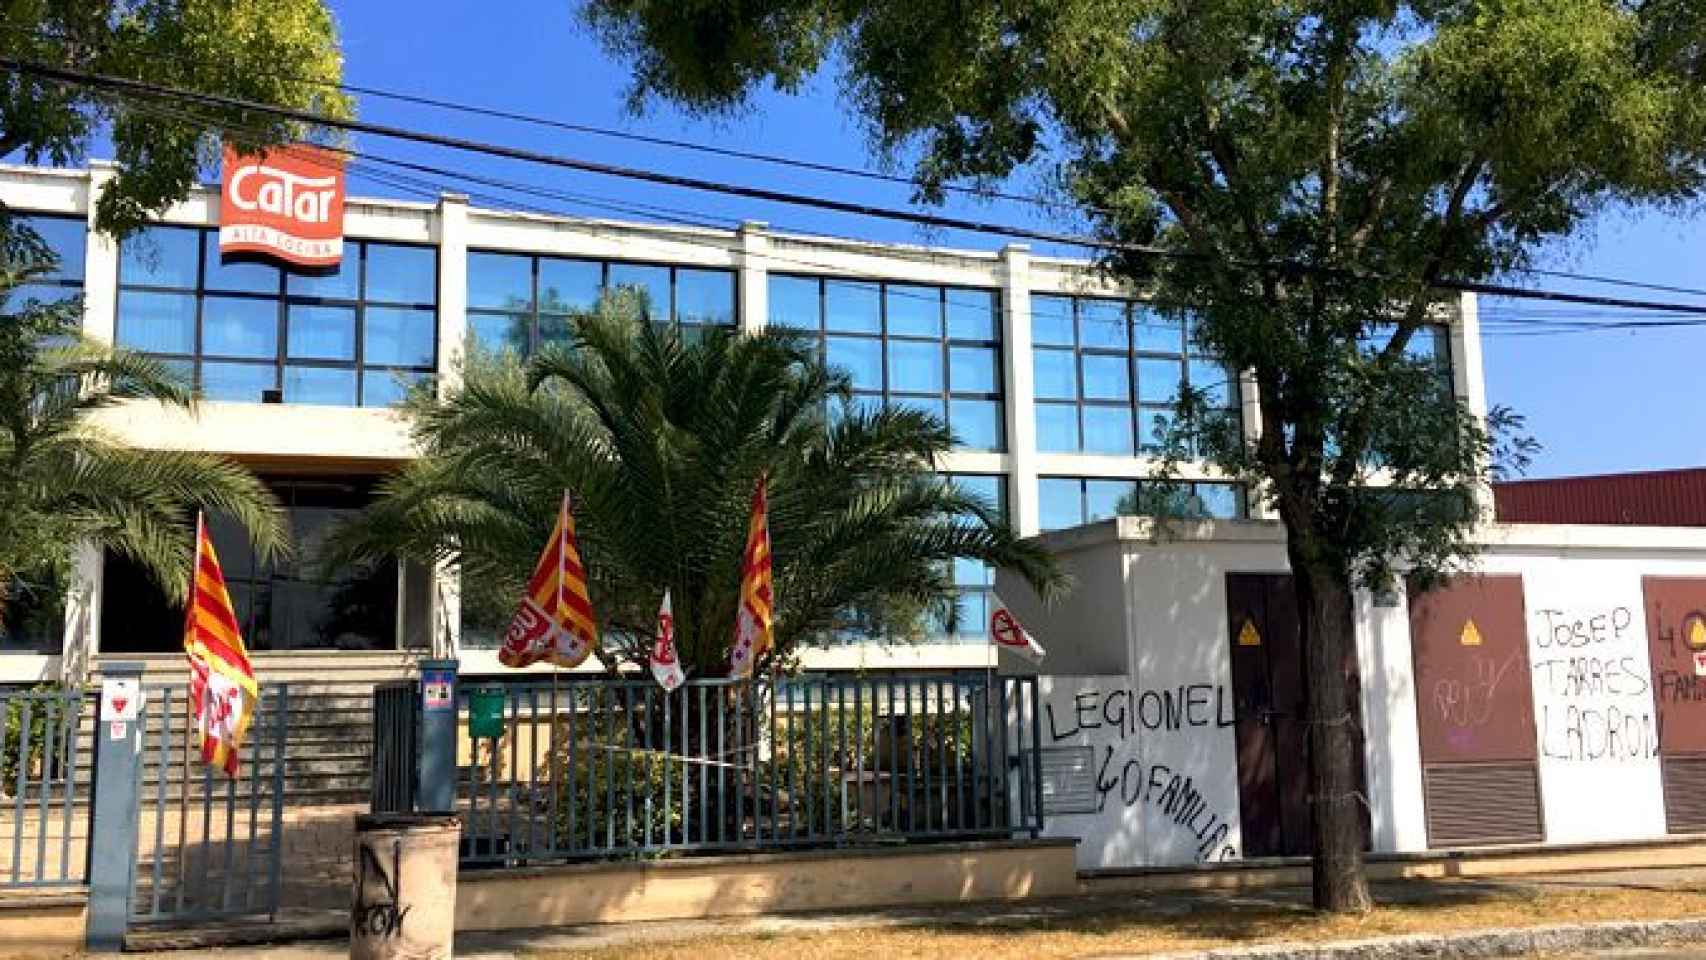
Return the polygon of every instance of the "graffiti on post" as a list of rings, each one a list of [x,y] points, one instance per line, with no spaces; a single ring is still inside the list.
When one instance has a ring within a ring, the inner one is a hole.
[[[1124,688],[1078,691],[1057,715],[1056,704],[1044,704],[1048,735],[1054,743],[1084,736],[1097,751],[1097,812],[1104,812],[1111,802],[1127,808],[1143,806],[1189,834],[1198,861],[1228,860],[1237,857],[1236,847],[1228,842],[1231,824],[1188,773],[1159,762],[1146,763],[1140,753],[1144,736],[1229,727],[1236,722],[1232,698],[1223,684],[1187,683],[1164,688]]]
[[[1541,756],[1556,760],[1592,762],[1644,761],[1659,755],[1659,721],[1654,712],[1644,644],[1630,607],[1619,605],[1582,611],[1538,609],[1531,638]]]
[[[357,898],[352,914],[352,932],[362,936],[389,939],[400,933],[410,907],[399,907],[401,895],[400,841],[393,839],[389,871],[369,843],[361,843],[358,867]],[[370,884],[370,878],[375,878],[377,883]]]

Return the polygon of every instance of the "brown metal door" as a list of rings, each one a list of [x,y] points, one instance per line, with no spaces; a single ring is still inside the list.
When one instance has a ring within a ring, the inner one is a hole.
[[[1231,657],[1239,786],[1239,799],[1244,857],[1273,856],[1284,847],[1277,782],[1275,732],[1270,721],[1273,710],[1273,695],[1263,641],[1269,634],[1265,577],[1229,573],[1226,578],[1229,626],[1231,633]]]
[[[1706,677],[1696,657],[1706,658],[1706,578],[1643,577],[1643,586],[1647,617],[1653,692],[1657,716],[1668,833],[1706,833]]]
[[[1299,618],[1292,579],[1286,574],[1227,574],[1228,615],[1234,696],[1238,711],[1235,729],[1238,752],[1242,830],[1245,857],[1304,855],[1310,851],[1311,835],[1308,802],[1308,753],[1305,692]]]
[[[1536,739],[1523,588],[1520,575],[1456,576],[1426,591],[1410,590],[1410,618],[1424,791],[1430,847],[1483,843],[1534,841],[1542,838]]]

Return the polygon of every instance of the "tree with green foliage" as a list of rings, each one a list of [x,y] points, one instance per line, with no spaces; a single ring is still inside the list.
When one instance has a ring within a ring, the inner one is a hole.
[[[913,410],[854,411],[845,375],[826,369],[811,347],[783,330],[754,335],[714,328],[689,335],[677,326],[644,322],[639,295],[625,291],[605,297],[593,311],[570,317],[569,342],[549,345],[523,365],[510,354],[469,357],[462,384],[442,398],[418,391],[405,407],[422,455],[385,484],[376,503],[335,537],[332,563],[369,560],[395,552],[425,562],[455,562],[470,590],[496,610],[512,609],[552,528],[563,491],[570,491],[592,604],[600,621],[606,668],[646,663],[659,600],[670,591],[682,665],[694,676],[721,676],[732,640],[752,491],[759,475],[767,474],[776,602],[775,649],[757,670],[786,669],[798,648],[895,608],[928,607],[945,618],[954,598],[950,562],[965,557],[1016,569],[1046,595],[1062,589],[1064,576],[1046,550],[1019,540],[994,509],[930,470],[952,443],[940,420]]]
[[[176,0],[162,3],[133,0],[21,0],[7,4],[0,30],[0,56],[78,69],[344,117],[350,114],[351,100],[336,88],[342,66],[334,19],[322,0]],[[301,125],[251,113],[198,107],[194,117],[73,85],[12,73],[0,74],[0,157],[20,153],[28,163],[79,163],[97,134],[107,136],[119,170],[97,201],[98,222],[104,227],[124,232],[183,196],[194,186],[203,163],[217,160],[218,139],[208,134],[229,127],[238,146],[250,149],[290,142],[305,135]]]
[[[51,269],[51,253],[27,230],[0,230],[0,515],[0,635],[16,624],[7,601],[14,596],[31,596],[33,607],[61,604],[75,546],[89,543],[137,562],[173,599],[187,599],[196,511],[217,511],[231,516],[245,528],[263,557],[282,549],[286,537],[281,510],[272,495],[247,469],[223,457],[194,452],[138,450],[108,435],[90,421],[90,415],[124,401],[154,401],[176,409],[192,407],[192,393],[163,362],[85,338],[81,331],[82,298],[43,302],[19,289]]]
[[[1441,379],[1409,346],[1430,325],[1451,318],[1454,295],[1438,284],[1518,271],[1606,208],[1682,204],[1698,197],[1706,151],[1706,5],[1678,0],[974,0],[950,4],[881,0],[775,0],[738,4],[686,4],[662,0],[588,0],[583,17],[612,53],[633,63],[635,104],[660,96],[707,115],[741,108],[761,83],[791,92],[829,63],[880,154],[914,160],[919,198],[939,201],[952,181],[992,185],[1024,165],[1040,166],[1108,244],[1104,266],[1166,311],[1196,316],[1195,341],[1253,378],[1261,404],[1251,441],[1182,404],[1199,453],[1257,489],[1283,524],[1304,627],[1316,906],[1358,911],[1369,906],[1355,769],[1357,713],[1343,669],[1353,656],[1352,589],[1408,571],[1442,571],[1472,556],[1479,499],[1497,445],[1487,426],[1440,387]]]

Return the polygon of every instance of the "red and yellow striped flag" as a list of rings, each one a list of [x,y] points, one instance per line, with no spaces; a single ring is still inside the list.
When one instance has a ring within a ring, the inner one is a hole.
[[[773,589],[771,543],[768,531],[766,477],[761,473],[753,493],[748,535],[742,562],[742,579],[730,673],[731,678],[750,678],[757,661],[773,645]]]
[[[572,668],[585,661],[596,644],[598,635],[588,594],[586,574],[578,548],[568,495],[565,491],[555,528],[539,559],[523,599],[507,631],[499,655],[500,662],[509,667],[523,667],[548,659],[560,666]]]
[[[198,518],[190,597],[186,612],[184,644],[191,671],[190,698],[193,728],[204,761],[235,777],[240,766],[239,754],[258,700],[258,687],[214,548],[203,521]]]

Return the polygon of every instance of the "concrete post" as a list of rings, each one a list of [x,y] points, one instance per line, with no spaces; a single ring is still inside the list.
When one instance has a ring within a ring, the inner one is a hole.
[[[416,802],[417,810],[424,813],[449,813],[455,810],[456,761],[458,701],[456,685],[459,662],[454,659],[428,659],[419,662],[421,707],[420,754],[417,760],[418,788]]]
[[[1489,408],[1485,387],[1477,294],[1463,292],[1457,306],[1457,314],[1449,328],[1449,356],[1455,394],[1485,426]],[[1475,493],[1476,507],[1481,523],[1493,522],[1495,514],[1492,489],[1489,483],[1477,483]]]
[[[737,322],[740,329],[749,333],[759,332],[767,325],[769,238],[767,234],[767,224],[762,221],[744,221],[738,231],[740,252],[737,258],[739,273],[738,287],[739,315]]]
[[[108,184],[117,174],[117,166],[109,161],[92,161],[90,165],[85,257],[83,330],[90,338],[109,344],[116,341],[117,293],[119,246],[113,236],[95,230],[96,202]]]
[[[1040,532],[1040,507],[1038,483],[1030,286],[1030,254],[1027,244],[1009,244],[1002,249],[1002,347],[1004,367],[1005,409],[1007,449],[1011,466],[1009,498],[1012,524],[1021,535],[1030,536]]]
[[[139,719],[117,720],[97,715],[92,815],[89,836],[100,840],[89,844],[86,944],[91,953],[121,950],[128,919],[136,866],[139,813],[138,797],[141,734],[140,707],[134,703],[129,706]],[[103,664],[103,681],[127,681],[139,687],[144,665],[134,662]],[[109,714],[109,698],[103,693],[98,710]]]
[[[461,367],[467,338],[467,240],[468,196],[444,192],[440,196],[435,221],[439,260],[439,274],[437,296],[438,379],[440,396],[461,385]]]

